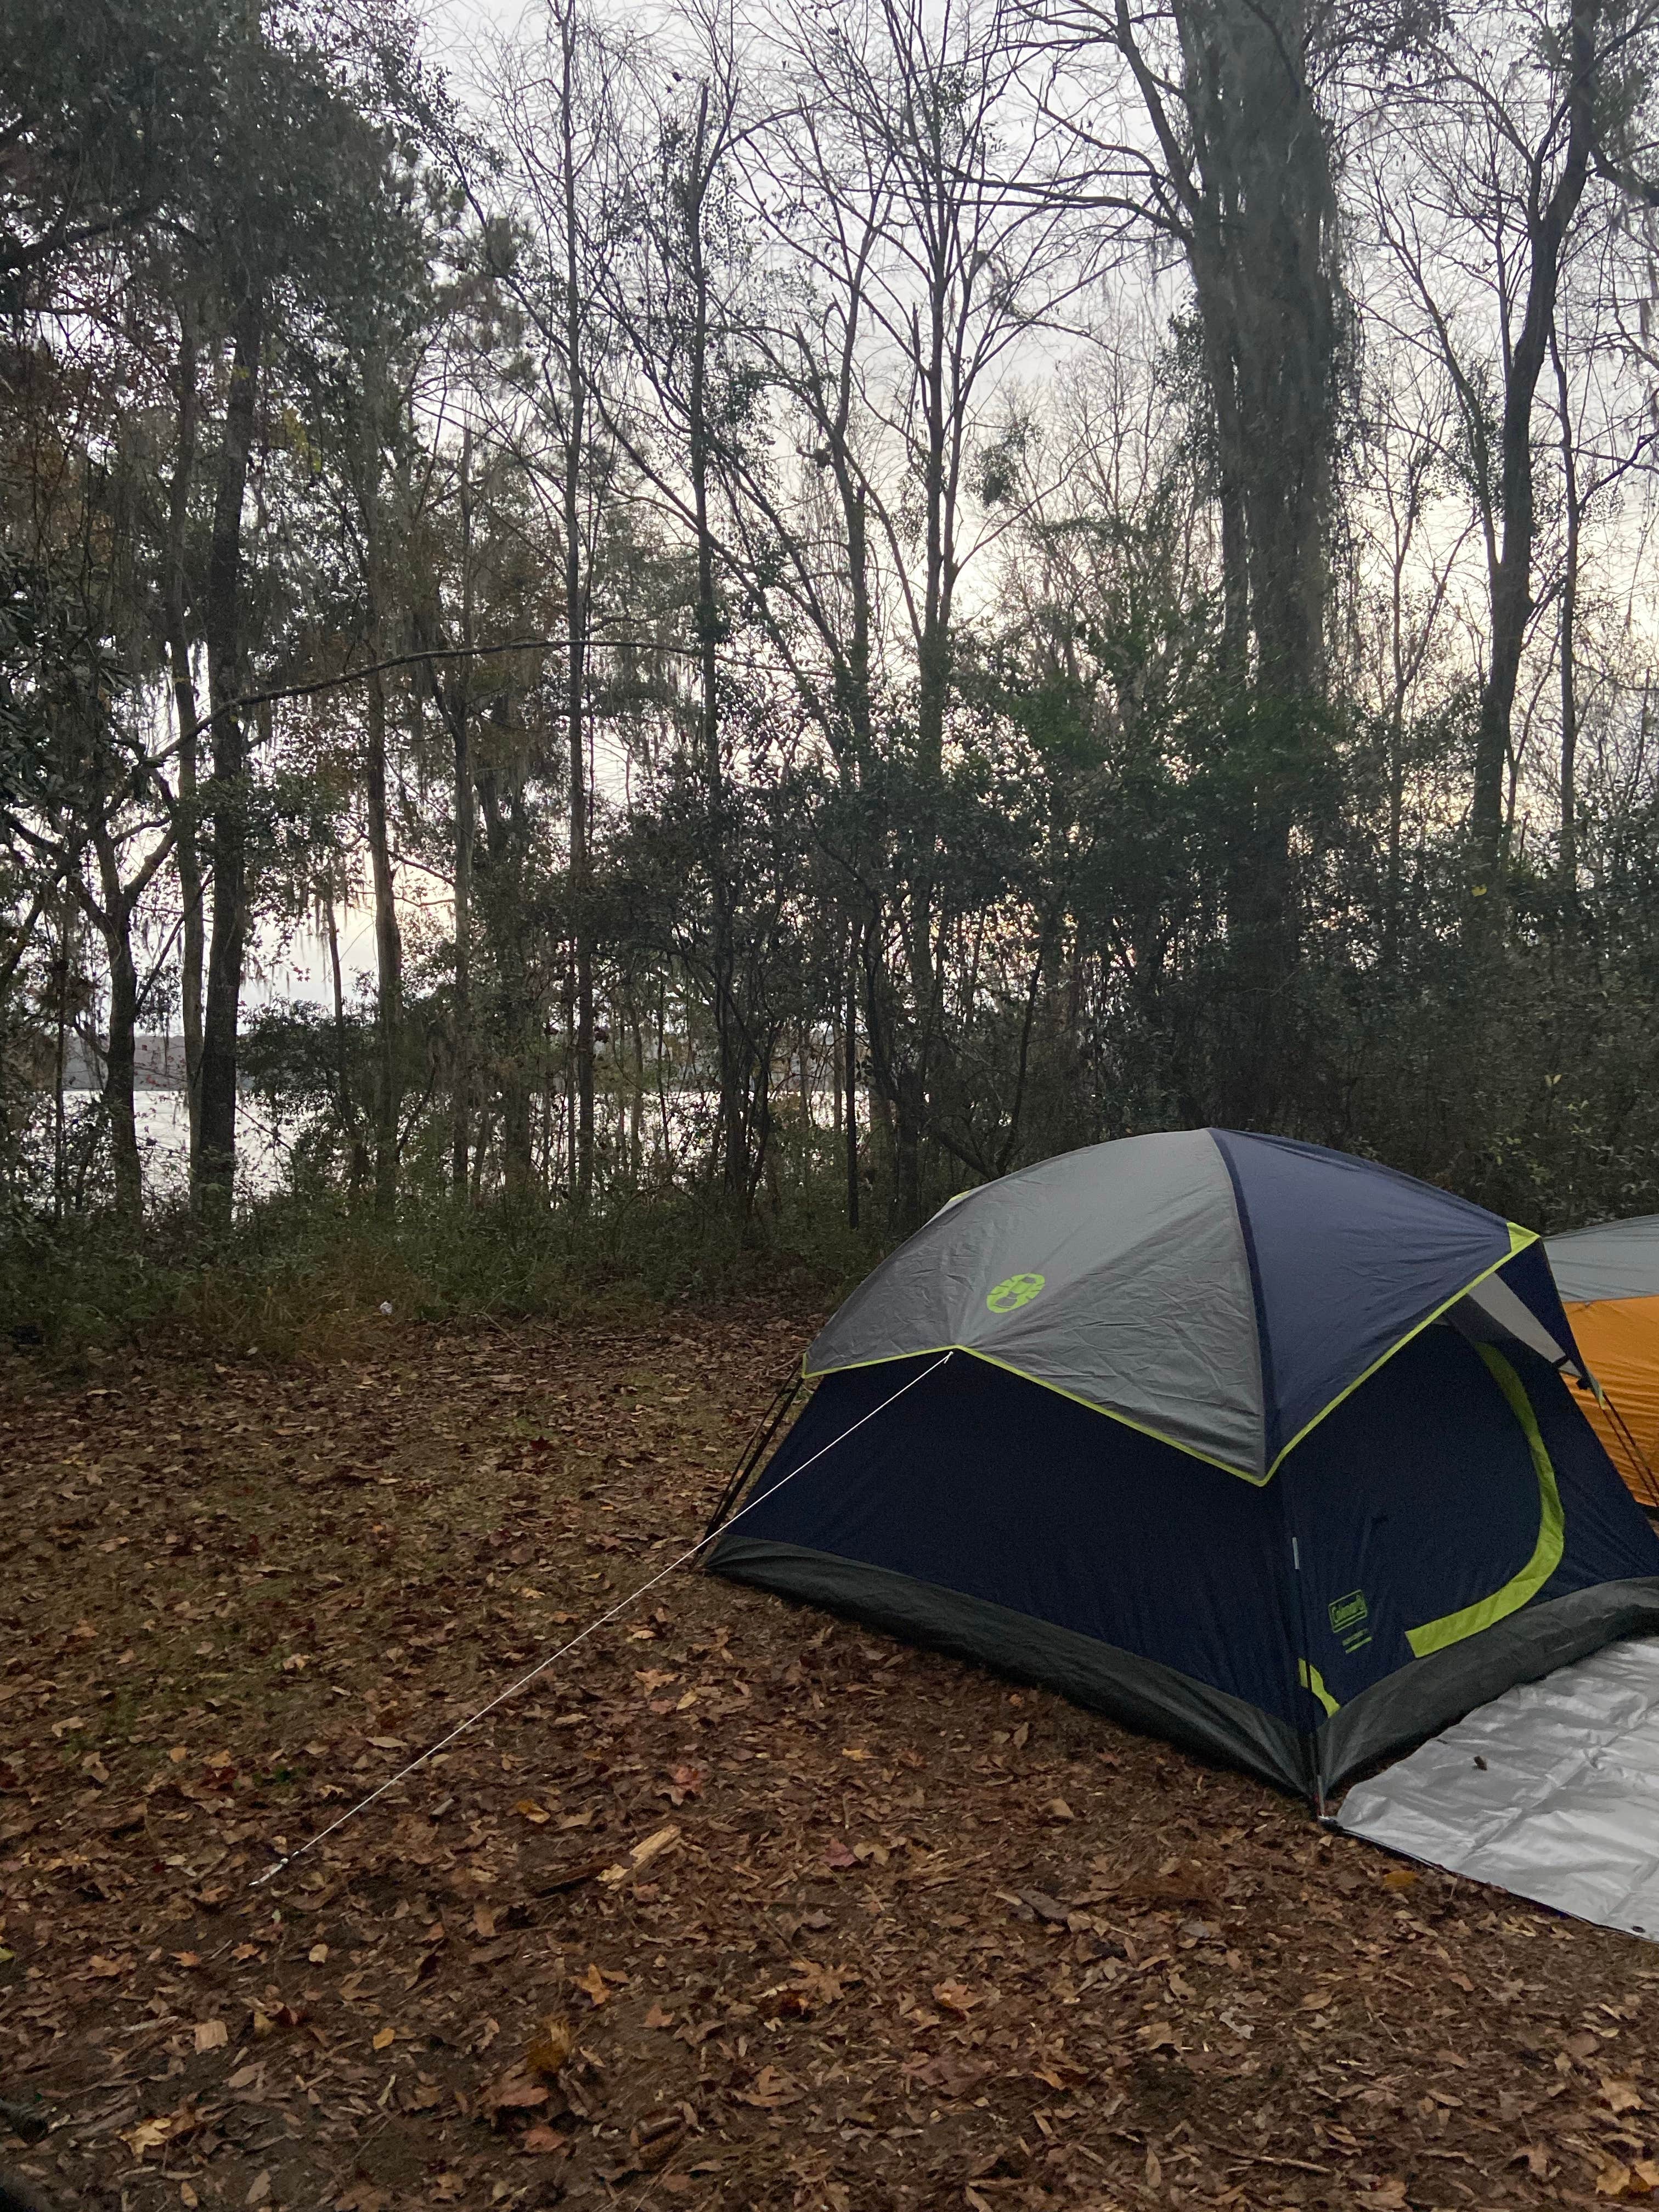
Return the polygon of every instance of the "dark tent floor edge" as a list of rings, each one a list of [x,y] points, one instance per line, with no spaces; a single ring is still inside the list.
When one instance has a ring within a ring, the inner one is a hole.
[[[1030,1616],[884,1568],[733,1532],[720,1541],[709,1566],[720,1575],[844,1614],[908,1641],[989,1666],[1013,1680],[1054,1689],[1078,1703],[1302,1795],[1310,1781],[1306,1753],[1291,1729],[1257,1709],[1159,1662]]]
[[[1295,1795],[1334,1794],[1354,1776],[1467,1713],[1517,1681],[1536,1680],[1620,1637],[1659,1632],[1659,1577],[1602,1585],[1518,1614],[1478,1639],[1419,1661],[1406,1675],[1382,1683],[1332,1717],[1315,1737],[1302,1737],[1269,1715],[1163,1664],[992,1603],[881,1568],[735,1532],[721,1540],[710,1571],[781,1596],[822,1607],[909,1642],[988,1667],[1013,1680],[1050,1688],[1125,1725],[1247,1772]]]

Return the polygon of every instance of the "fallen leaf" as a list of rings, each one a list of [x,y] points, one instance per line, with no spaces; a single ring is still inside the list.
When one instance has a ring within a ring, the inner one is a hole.
[[[492,1940],[496,1934],[496,1917],[493,1909],[480,1903],[475,1905],[472,1919],[474,1933],[483,1940]]]
[[[1618,2114],[1643,2109],[1643,2099],[1634,2082],[1628,2080],[1604,2078],[1601,2084],[1601,2094],[1613,2112]]]
[[[1041,1919],[1052,1925],[1066,1925],[1070,1916],[1068,1908],[1057,1899],[1047,1893],[1035,1888],[1025,1888],[1014,1893],[1015,1896]]]
[[[396,2039],[396,2029],[388,2025],[376,2033],[373,2039],[373,2047],[377,2052],[391,2047]]]
[[[222,2019],[213,2019],[197,2024],[194,2032],[194,2044],[196,2053],[200,2054],[223,2047],[228,2044],[228,2033],[226,2023]]]
[[[128,2145],[135,2159],[142,2160],[148,2151],[167,2142],[173,2133],[175,2122],[171,2115],[140,2122],[132,2129],[120,2131],[120,2139]]]
[[[1615,2160],[1610,2160],[1604,2164],[1596,2179],[1595,2190],[1598,2195],[1615,2198],[1622,2197],[1631,2193],[1633,2179],[1631,2168]]]
[[[546,2083],[534,2081],[518,2069],[511,2069],[483,2093],[480,2106],[495,2124],[499,2124],[499,2116],[503,2112],[532,2110],[548,2103],[550,2093]]]
[[[309,1963],[320,1964],[325,1963],[329,1956],[329,1945],[325,1942],[319,1942],[312,1946],[307,1954]]]
[[[1057,1823],[1071,1822],[1076,1819],[1076,1815],[1064,1799],[1058,1796],[1047,1803],[1043,1809],[1049,1820]]]
[[[271,2199],[271,2178],[269,2170],[261,2170],[250,2185],[243,2202],[246,2207],[257,2207],[264,2205]]]
[[[517,1801],[514,1809],[522,1818],[534,1825],[546,1825],[551,1817],[548,1811],[534,1800],[526,1797]]]
[[[737,2101],[766,2110],[780,2109],[799,2100],[804,2093],[790,2077],[772,2065],[765,2065],[749,2090],[736,2093]]]
[[[1402,1892],[1413,1887],[1420,1879],[1417,1870],[1402,1867],[1391,1869],[1385,1873],[1382,1878],[1383,1886],[1391,1891]]]
[[[945,2009],[964,2017],[981,2002],[981,1997],[965,1986],[954,1979],[946,1979],[934,1985],[932,1993],[935,2001]]]
[[[596,2008],[604,2005],[607,2002],[611,1993],[606,1986],[605,1978],[598,1965],[591,1962],[585,1973],[577,1979],[576,1985],[586,1994]]]
[[[550,2154],[563,2148],[568,2140],[564,2136],[543,2123],[531,2126],[520,2140],[519,2148],[527,2153]]]
[[[838,1836],[831,1838],[825,1849],[823,1856],[825,1863],[832,1869],[840,1869],[851,1867],[858,1863],[854,1854],[842,1838]]]
[[[917,2063],[908,2063],[904,2069],[905,2077],[951,2099],[961,2099],[973,2094],[994,2070],[992,2061],[969,2057],[954,2051],[948,2051]]]
[[[1324,2009],[1333,2002],[1337,1992],[1330,1988],[1326,1990],[1310,1991],[1304,1995],[1299,2002],[1301,2008],[1314,2011]]]
[[[201,2116],[193,2104],[181,2104],[175,2112],[162,2112],[153,2119],[142,2119],[135,2128],[122,2128],[122,2140],[136,2159],[143,2159],[143,2152],[155,2149],[182,2135],[191,2135],[201,2124]]]
[[[570,2057],[574,2046],[574,2031],[566,2020],[550,2015],[545,2017],[526,2050],[526,2063],[532,2073],[551,2076],[556,2075]]]
[[[667,2009],[653,2000],[645,2018],[644,2026],[648,2029],[666,2029],[673,2025],[675,2015],[672,2009]]]
[[[803,2011],[820,2009],[840,2001],[849,1986],[863,1978],[851,1967],[826,1966],[804,1958],[790,1961],[799,1977],[792,1990],[801,2000]],[[970,2004],[979,2002],[978,1998],[969,1998]]]

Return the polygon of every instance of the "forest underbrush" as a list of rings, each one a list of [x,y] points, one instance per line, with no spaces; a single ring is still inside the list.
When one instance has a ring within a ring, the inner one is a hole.
[[[408,1194],[390,1215],[344,1203],[337,1193],[288,1193],[246,1204],[229,1227],[216,1230],[181,1206],[151,1210],[137,1232],[109,1215],[18,1216],[0,1226],[0,1341],[28,1364],[83,1374],[140,1346],[205,1358],[328,1359],[356,1333],[386,1320],[500,1323],[583,1316],[644,1319],[657,1307],[702,1306],[759,1292],[833,1302],[876,1261],[881,1239],[848,1230],[837,1213],[839,1190],[805,1184],[774,1207],[747,1214],[718,1193],[610,1194],[585,1212],[538,1200],[471,1205],[441,1194]]]

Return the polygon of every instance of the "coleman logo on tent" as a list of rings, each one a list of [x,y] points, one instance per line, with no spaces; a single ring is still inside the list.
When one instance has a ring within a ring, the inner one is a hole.
[[[1370,1642],[1368,1603],[1363,1589],[1357,1589],[1329,1603],[1328,1611],[1331,1629],[1342,1641],[1346,1650],[1353,1652]]]
[[[1044,1287],[1046,1278],[1041,1273],[1024,1273],[1009,1276],[994,1288],[987,1297],[986,1304],[993,1313],[1000,1314],[1014,1311],[1032,1301]]]

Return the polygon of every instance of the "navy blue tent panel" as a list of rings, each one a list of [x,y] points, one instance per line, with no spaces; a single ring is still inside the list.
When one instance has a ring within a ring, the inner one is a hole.
[[[1360,1376],[1392,1352],[1409,1330],[1440,1310],[1474,1279],[1508,1259],[1512,1247],[1508,1224],[1486,1210],[1372,1162],[1280,1138],[1215,1130],[1212,1133],[1232,1179],[1255,1296],[1270,1466]]]
[[[1496,1356],[1438,1325],[1419,1334],[1316,1428],[1272,1484],[1259,1487],[971,1356],[890,1363],[826,1377],[761,1478],[749,1507],[716,1547],[714,1571],[852,1613],[896,1632],[1064,1689],[1077,1698],[1295,1790],[1319,1792],[1530,1671],[1540,1672],[1632,1627],[1659,1626],[1659,1544],[1553,1370],[1518,1345]],[[1550,1479],[1541,1486],[1539,1454],[1516,1404],[1530,1413]]]
[[[1293,1723],[1300,1711],[1278,1560],[1284,1546],[1277,1507],[1237,1478],[1003,1370],[957,1356],[784,1488],[783,1478],[931,1363],[908,1362],[825,1378],[758,1488],[767,1495],[740,1524],[748,1540],[775,1538],[920,1579],[1136,1652]]]
[[[1305,1651],[1329,1698],[1342,1707],[1389,1676],[1522,1611],[1614,1580],[1659,1572],[1659,1540],[1608,1466],[1602,1449],[1550,1366],[1523,1347],[1511,1344],[1501,1354],[1534,1419],[1555,1489],[1550,1499],[1525,1427],[1477,1348],[1449,1328],[1427,1329],[1331,1414],[1283,1469],[1286,1509],[1297,1540],[1307,1607]]]

